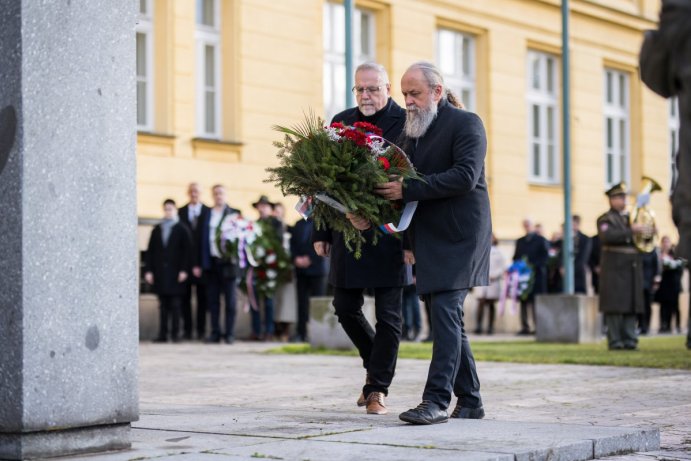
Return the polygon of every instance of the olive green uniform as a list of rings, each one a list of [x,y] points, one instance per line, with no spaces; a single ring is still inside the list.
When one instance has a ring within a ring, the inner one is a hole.
[[[597,219],[598,232],[601,244],[599,309],[604,315],[608,331],[607,336],[610,349],[635,349],[638,341],[636,330],[636,314],[644,312],[643,296],[643,277],[641,256],[633,242],[633,235],[628,216],[611,209]]]

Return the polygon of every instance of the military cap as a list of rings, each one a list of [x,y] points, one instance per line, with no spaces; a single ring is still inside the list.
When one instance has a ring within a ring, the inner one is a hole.
[[[612,197],[618,195],[626,195],[628,192],[626,182],[622,181],[617,184],[614,185],[609,189],[604,193],[609,197]]]

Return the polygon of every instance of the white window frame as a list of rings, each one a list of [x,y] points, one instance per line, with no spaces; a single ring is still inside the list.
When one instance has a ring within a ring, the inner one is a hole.
[[[214,26],[202,25],[197,17],[198,9],[195,2],[195,14],[196,66],[196,119],[197,135],[202,138],[221,139],[221,61],[220,44],[221,40],[220,25],[220,5],[219,0],[213,0],[214,16]],[[214,130],[207,132],[206,125],[206,64],[205,59],[207,46],[214,47],[214,87],[215,95],[214,99],[215,105],[214,111],[215,125]]]
[[[680,120],[679,109],[679,102],[677,97],[669,98],[669,122],[668,120],[669,128],[670,177],[670,191],[674,190],[678,177],[678,170],[676,162],[679,148]]]
[[[603,136],[604,158],[604,177],[605,187],[609,188],[621,181],[630,182],[631,151],[630,130],[630,75],[626,72],[605,67],[603,75],[603,97],[604,115]],[[608,145],[608,129],[610,120],[612,127],[612,149]],[[608,85],[608,76],[611,76],[612,91],[610,96]],[[612,167],[610,172],[610,155],[612,160]]]
[[[335,25],[340,12],[344,14],[344,5],[325,0],[323,8],[324,58],[323,92],[325,117],[328,121],[336,114],[346,109],[345,96],[346,88],[340,84],[335,76],[337,72],[342,72],[345,82],[345,50],[338,49],[337,44],[339,40],[344,42],[344,37],[335,37],[336,33],[344,33],[344,23],[341,27]],[[354,58],[354,66],[370,61],[375,61],[376,53],[376,23],[376,13],[368,9],[355,8],[353,22]],[[363,15],[368,18],[367,43],[362,42],[362,29]],[[327,77],[330,73],[332,78]]]
[[[136,74],[137,83],[145,82],[145,102],[146,106],[145,109],[144,122],[140,123],[138,111],[137,112],[137,128],[141,131],[153,131],[154,117],[153,73],[153,4],[152,0],[144,0],[146,10],[146,14],[139,13],[138,20],[135,30],[136,34],[143,34],[145,38],[145,51],[146,55],[145,70],[145,75],[143,78]]]
[[[467,110],[472,111],[476,111],[476,39],[474,36],[451,29],[445,28],[438,28],[436,34],[436,58],[437,64],[442,71],[443,77],[446,84],[461,101]],[[440,44],[442,34],[451,34],[454,40],[452,56],[442,56],[443,51]],[[453,72],[446,72],[443,63],[444,59],[452,59],[454,64],[454,68]],[[465,44],[467,44],[467,59],[464,55]],[[465,91],[469,94],[468,98],[463,97]],[[467,70],[464,62],[467,61]]]
[[[560,78],[558,57],[548,53],[533,50],[529,50],[527,54],[526,67],[527,84],[526,89],[526,96],[528,152],[528,177],[530,182],[535,184],[556,185],[561,182],[561,138],[560,125],[561,115],[559,101]],[[535,171],[536,160],[535,155],[535,145],[539,148],[538,171]],[[536,128],[534,116],[534,107],[538,107],[538,124]],[[550,137],[548,120],[551,108],[552,136]],[[552,66],[551,83],[547,69],[550,62]],[[534,63],[538,64],[538,76],[534,72]],[[538,88],[533,87],[536,76],[538,80]],[[550,163],[552,170],[550,174]]]

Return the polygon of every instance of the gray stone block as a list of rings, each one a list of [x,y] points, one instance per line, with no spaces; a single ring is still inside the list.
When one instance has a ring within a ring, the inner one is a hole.
[[[322,347],[347,350],[355,347],[341,326],[335,313],[332,297],[314,297],[310,299],[310,317],[308,328],[310,340],[310,344],[314,347]],[[374,302],[374,298],[368,297],[364,297],[363,313],[370,323],[374,326],[376,322]]]
[[[650,428],[646,429],[641,429],[627,433],[594,440],[594,454],[595,458],[635,452],[641,452],[654,451],[660,449],[660,432],[658,428]]]
[[[537,295],[536,300],[536,338],[538,342],[584,343],[589,342],[599,342],[602,338],[601,331],[602,317],[598,310],[597,297],[581,295]]]
[[[134,39],[135,1],[44,2],[24,1],[4,1],[0,6],[0,111],[9,120],[5,107],[12,107],[17,121],[15,132],[0,129],[0,207],[3,211],[0,228],[0,341],[4,349],[0,357],[0,451],[10,451],[17,437],[27,442],[19,444],[40,453],[40,443],[46,441],[46,453],[55,454],[53,440],[66,440],[59,431],[86,427],[125,424],[137,419],[137,284]],[[119,446],[123,431],[113,435],[113,443]]]
[[[68,455],[78,453],[85,453],[127,449],[131,446],[130,437],[130,424],[121,424],[119,425],[101,426],[55,431],[44,431],[32,433],[14,434],[0,434],[0,459],[29,459]]]

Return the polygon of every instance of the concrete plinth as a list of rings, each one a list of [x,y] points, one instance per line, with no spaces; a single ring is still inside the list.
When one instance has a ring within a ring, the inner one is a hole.
[[[537,295],[536,300],[536,338],[538,342],[550,342],[579,343],[596,342],[602,339],[601,329],[602,323],[602,317],[598,310],[597,297],[581,295]]]
[[[137,275],[135,136],[135,43],[136,4],[132,0],[115,2],[105,0],[46,2],[0,1],[0,218],[0,379],[0,458],[21,459],[127,446],[129,423],[138,418],[137,385]]]
[[[313,347],[323,347],[335,349],[353,349],[354,345],[341,326],[335,314],[332,297],[314,297],[310,299],[310,317],[308,328],[310,343]],[[363,312],[368,321],[374,326],[376,322],[374,302],[374,298],[369,297],[364,298]]]

